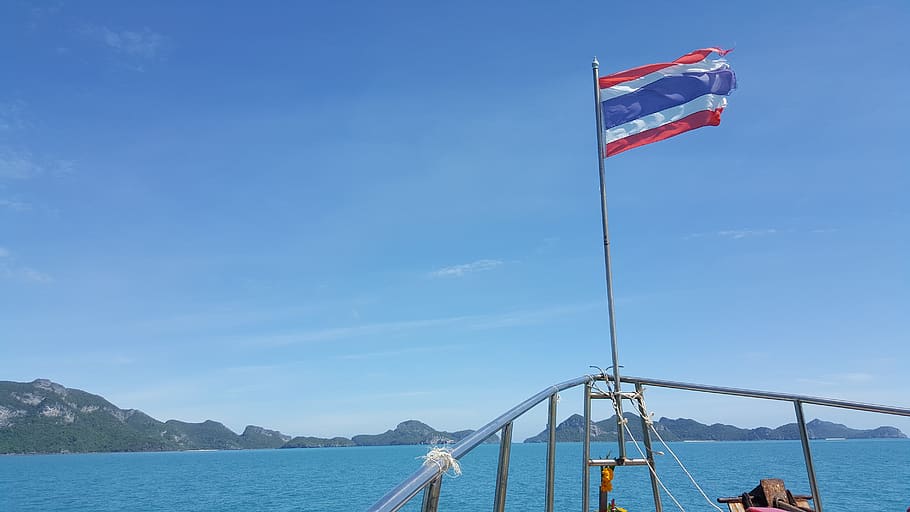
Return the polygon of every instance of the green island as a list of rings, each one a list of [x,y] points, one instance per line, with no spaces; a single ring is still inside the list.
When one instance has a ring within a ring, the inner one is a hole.
[[[408,420],[383,433],[327,438],[306,436],[292,437],[277,431],[249,424],[240,435],[219,422],[208,420],[197,424],[175,420],[160,421],[136,409],[121,409],[100,396],[63,386],[46,379],[38,379],[29,383],[0,381],[0,454],[22,454],[207,450],[271,449],[400,445],[442,445],[456,443],[474,431],[470,430],[451,432],[437,430],[417,420]],[[775,428],[742,429],[729,425],[705,425],[694,420],[661,418],[654,425],[666,441],[709,441],[799,439],[795,423]],[[836,423],[814,420],[807,425],[811,438],[907,438],[898,428],[882,427],[870,430],[855,430]],[[557,442],[577,442],[583,439],[584,421],[580,415],[573,415],[558,425],[556,430]],[[616,440],[616,416],[592,424],[592,441]],[[628,425],[636,437],[641,435],[640,417],[627,412]],[[546,442],[547,434],[545,429],[540,435],[529,438],[524,442]],[[499,442],[495,434],[484,442]]]

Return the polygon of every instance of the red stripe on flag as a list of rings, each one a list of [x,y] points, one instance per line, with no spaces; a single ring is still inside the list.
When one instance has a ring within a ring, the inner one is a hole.
[[[716,126],[720,124],[722,109],[699,111],[674,122],[615,141],[606,145],[605,152],[606,157],[612,156],[637,147],[669,138],[691,130],[706,126]]]
[[[705,59],[710,53],[717,53],[722,56],[732,51],[718,48],[707,48],[694,51],[681,57],[670,63],[662,63],[646,65],[604,76],[599,78],[599,86],[602,90],[627,81],[636,79],[676,64],[693,64]]]

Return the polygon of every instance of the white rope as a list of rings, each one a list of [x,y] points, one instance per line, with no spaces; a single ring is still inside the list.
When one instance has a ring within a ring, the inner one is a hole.
[[[612,402],[617,420],[618,425],[622,426],[627,433],[629,438],[633,443],[636,449],[640,454],[642,458],[646,461],[647,465],[655,480],[664,491],[681,511],[685,512],[684,508],[662,481],[656,471],[649,458],[645,455],[638,442],[633,435],[628,425],[628,419],[620,415],[620,411],[618,401],[623,398],[620,396],[614,396]],[[611,392],[613,392],[613,387],[608,381],[607,385]]]
[[[711,500],[699,485],[678,457],[660,435],[652,422],[650,425],[652,430],[663,445],[669,452],[676,461],[680,467],[688,477],[695,487],[702,495],[707,503],[720,512],[724,511],[714,503]]]
[[[685,512],[684,508],[661,480],[651,462],[639,445],[638,441],[636,441],[631,431],[627,425],[624,425],[625,429],[637,450],[646,462],[648,467],[655,479],[655,480],[664,491],[681,511]]]
[[[453,478],[461,475],[462,471],[458,460],[453,457],[450,451],[444,448],[434,447],[426,455],[418,457],[424,460],[424,464],[434,463],[438,468],[441,474],[447,474]],[[451,475],[449,472],[451,469]]]

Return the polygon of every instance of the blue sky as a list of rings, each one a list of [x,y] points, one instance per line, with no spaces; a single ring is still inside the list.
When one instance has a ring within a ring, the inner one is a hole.
[[[543,387],[610,364],[603,276],[590,61],[597,54],[604,72],[667,60],[705,46],[736,47],[729,57],[740,82],[720,127],[703,129],[607,160],[620,359],[628,374],[909,405],[909,171],[904,122],[910,113],[906,35],[910,9],[904,1],[734,4],[660,2],[646,10],[632,3],[338,3],[12,2],[0,6],[0,368],[0,380],[46,378],[103,395],[121,407],[141,409],[160,419],[220,420],[237,431],[250,422],[294,434],[343,435],[382,431],[409,417],[446,429],[475,428]],[[754,426],[792,421],[790,408],[741,400],[705,399],[653,390],[648,402],[657,415]],[[862,427],[893,423],[910,432],[908,420],[812,410],[806,413]],[[538,432],[545,424],[542,410],[517,426],[517,437]],[[579,393],[566,394],[559,416],[580,412]]]

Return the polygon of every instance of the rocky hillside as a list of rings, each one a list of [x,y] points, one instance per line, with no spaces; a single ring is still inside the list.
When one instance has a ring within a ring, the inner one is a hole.
[[[389,430],[381,434],[371,435],[358,435],[353,437],[352,441],[359,446],[402,445],[413,445],[417,444],[430,445],[452,444],[457,442],[473,432],[468,430],[453,432],[438,431],[427,425],[417,420],[408,420],[400,423],[394,430]],[[492,437],[485,442],[494,442],[497,440]]]
[[[403,421],[394,429],[381,434],[355,436],[351,439],[338,437],[328,439],[304,436],[292,438],[280,432],[250,425],[239,435],[220,423],[210,420],[199,423],[190,423],[177,420],[160,421],[136,409],[121,409],[99,396],[75,389],[71,389],[44,379],[27,383],[0,381],[0,454],[17,453],[47,453],[188,450],[214,449],[221,450],[248,449],[334,447],[415,444],[447,444],[457,442],[474,431],[466,430],[454,432],[438,431],[416,420]],[[499,439],[492,436],[486,441],[495,443]]]
[[[450,432],[437,430],[417,420],[408,420],[381,434],[326,438],[304,436],[292,438],[280,432],[250,425],[239,435],[220,423],[212,420],[196,423],[171,420],[162,422],[136,409],[121,409],[99,396],[75,389],[70,389],[47,380],[41,379],[28,383],[0,381],[0,454],[17,453],[48,453],[219,449],[217,450],[398,445],[439,445],[456,443],[474,431],[468,430]],[[662,418],[654,425],[666,441],[693,440],[778,440],[799,438],[796,424],[789,424],[774,428],[743,429],[725,424],[705,425],[694,420]],[[814,419],[806,425],[812,438],[907,438],[895,427],[881,427],[870,430],[858,430],[834,423]],[[557,426],[557,441],[582,441],[584,431],[583,416],[575,414]],[[592,439],[596,441],[612,441],[616,439],[616,422],[614,417],[592,423]],[[641,439],[640,417],[632,413],[624,413],[635,439]],[[546,442],[548,432],[544,431],[524,442]],[[499,442],[494,434],[484,442]]]
[[[453,432],[439,431],[417,420],[408,420],[400,423],[395,429],[379,434],[371,435],[364,434],[354,436],[350,439],[342,437],[327,438],[309,437],[295,437],[281,448],[288,448],[342,447],[353,446],[422,445],[439,445],[455,443],[468,436],[474,430],[465,430]],[[487,443],[498,442],[498,436],[494,435],[483,441]]]
[[[281,446],[291,437],[255,426],[248,426],[242,435],[238,435],[220,423],[210,420],[200,423],[190,423],[174,420],[162,422],[134,409],[121,409],[99,396],[75,389],[70,389],[47,380],[41,379],[28,383],[0,381],[0,453],[49,453],[119,451],[155,451],[172,450],[270,448]]]
[[[244,446],[248,448],[264,449],[271,448],[281,448],[291,440],[291,436],[286,435],[278,431],[274,430],[265,429],[261,427],[251,425],[246,427],[240,437],[243,441]]]
[[[790,440],[799,439],[798,427],[795,423],[787,424],[776,428],[762,427],[751,429],[744,429],[724,424],[707,425],[691,419],[675,419],[661,418],[655,423],[655,427],[665,441],[732,441],[755,440]],[[815,419],[807,423],[807,429],[811,439],[837,438],[856,439],[888,438],[907,438],[905,434],[895,427],[884,426],[869,430],[852,429],[843,425]],[[578,442],[583,440],[584,428],[584,416],[575,414],[556,426],[556,442]],[[616,441],[616,415],[591,424],[591,438],[595,441]],[[640,441],[642,433],[640,417],[633,413],[624,413],[633,436]],[[545,428],[541,433],[525,440],[526,443],[547,442],[548,433]]]
[[[313,448],[336,447],[346,447],[357,446],[352,440],[344,437],[324,438],[305,436],[297,436],[285,443],[281,448]]]

